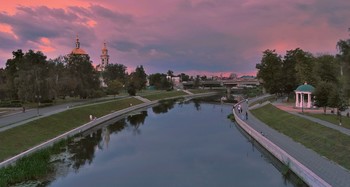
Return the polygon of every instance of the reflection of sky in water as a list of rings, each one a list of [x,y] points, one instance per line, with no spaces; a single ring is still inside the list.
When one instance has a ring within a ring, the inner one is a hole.
[[[51,183],[52,186],[293,186],[289,184],[285,184],[282,176],[270,163],[266,162],[259,151],[255,150],[247,140],[226,117],[231,111],[232,107],[200,103],[199,107],[192,103],[180,105],[177,104],[166,113],[160,112],[159,108],[155,110],[157,114],[151,108],[147,110],[147,117],[138,116],[144,124],[130,125],[127,119],[127,126],[121,131],[113,133],[111,126],[98,131],[101,135],[100,146],[95,146],[94,157],[91,164],[86,164],[75,172],[69,172],[66,177],[61,177]],[[136,127],[138,132],[134,133]]]

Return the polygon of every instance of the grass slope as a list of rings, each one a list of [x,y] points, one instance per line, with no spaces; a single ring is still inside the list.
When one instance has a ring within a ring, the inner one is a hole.
[[[143,97],[148,99],[152,101],[157,100],[159,100],[167,98],[175,97],[180,96],[186,95],[188,94],[182,91],[170,91],[168,92],[164,92],[153,94],[143,96]]]
[[[335,125],[339,125],[339,119],[337,115],[333,114],[319,114],[303,113],[306,115],[323,120],[331,123]],[[350,118],[343,116],[342,117],[342,126],[346,128],[350,129]]]
[[[265,106],[251,111],[253,115],[266,124],[280,132],[290,137],[294,140],[301,143],[305,146],[326,157],[336,162],[346,168],[350,170],[350,161],[349,157],[350,153],[350,137],[344,134],[332,129],[323,126],[300,117],[290,114],[279,109],[270,104]]]
[[[25,125],[20,126],[10,129],[6,131],[0,132],[0,140],[1,144],[0,149],[0,161],[20,153],[32,147],[66,132],[84,124],[89,121],[89,115],[92,114],[93,116],[100,117],[107,114],[129,107],[130,103],[134,105],[142,103],[142,102],[133,98],[127,98],[104,103],[77,108],[73,108],[69,110],[33,121]]]

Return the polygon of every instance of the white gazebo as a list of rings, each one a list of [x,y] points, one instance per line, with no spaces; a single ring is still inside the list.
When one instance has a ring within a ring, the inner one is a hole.
[[[298,108],[311,108],[313,107],[312,102],[312,97],[311,99],[312,92],[313,92],[315,88],[312,86],[305,83],[304,85],[300,85],[295,91],[296,96],[296,100],[295,107]]]

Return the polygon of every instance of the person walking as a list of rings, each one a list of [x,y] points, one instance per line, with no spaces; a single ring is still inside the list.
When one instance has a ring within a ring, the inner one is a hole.
[[[248,113],[246,111],[246,120],[248,120]]]

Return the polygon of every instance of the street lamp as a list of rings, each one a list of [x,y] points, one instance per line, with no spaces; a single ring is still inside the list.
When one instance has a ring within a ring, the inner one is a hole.
[[[41,95],[35,95],[35,99],[36,98],[38,102],[37,109],[37,116],[39,116],[39,109],[40,103]]]

